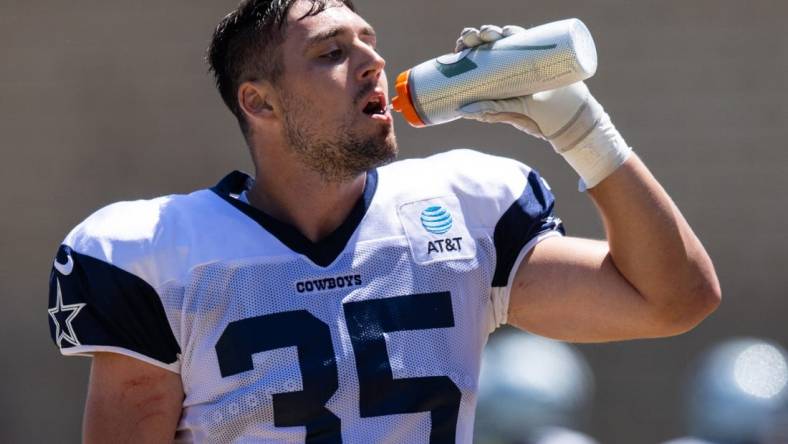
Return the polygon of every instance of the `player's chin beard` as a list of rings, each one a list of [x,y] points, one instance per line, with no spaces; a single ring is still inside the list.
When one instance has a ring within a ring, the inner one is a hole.
[[[285,136],[291,149],[308,168],[318,173],[325,183],[334,183],[350,181],[365,172],[393,161],[397,157],[398,149],[392,127],[382,127],[378,133],[370,135],[359,135],[350,128],[350,122],[346,122],[330,134],[318,134],[314,127],[298,111],[306,108],[298,106],[291,97],[283,102],[288,102],[284,114],[284,124]]]

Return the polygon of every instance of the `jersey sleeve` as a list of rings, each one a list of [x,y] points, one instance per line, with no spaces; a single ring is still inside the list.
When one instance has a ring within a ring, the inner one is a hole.
[[[179,364],[180,347],[174,335],[161,300],[155,289],[143,278],[113,263],[107,254],[100,254],[100,248],[84,247],[99,244],[105,251],[113,249],[112,240],[104,239],[86,239],[83,234],[77,240],[71,236],[58,249],[50,276],[48,313],[50,333],[53,340],[64,355],[92,356],[95,352],[112,352],[132,357],[177,373],[181,370]],[[78,251],[76,246],[82,246],[85,251]]]
[[[526,180],[522,191],[501,216],[494,228],[493,238],[496,254],[496,265],[492,285],[491,325],[493,329],[506,323],[512,282],[515,274],[525,256],[541,241],[549,237],[565,235],[565,230],[562,222],[554,213],[555,199],[547,183],[536,170],[523,169]]]
[[[513,274],[525,254],[531,250],[536,243],[548,236],[565,233],[562,221],[554,215],[555,199],[547,183],[536,170],[522,171],[525,176],[525,184],[521,192],[500,217],[494,229],[493,237],[496,253],[496,266],[492,284],[493,287],[508,287],[511,283]]]
[[[534,169],[513,159],[485,154],[474,150],[461,149],[451,151],[435,156],[434,165],[451,165],[451,181],[455,193],[460,195],[466,209],[465,217],[470,226],[484,231],[485,235],[492,238],[494,251],[494,267],[491,285],[491,303],[488,315],[489,329],[493,330],[506,322],[510,289],[514,275],[524,257],[538,242],[549,237],[564,235],[563,222],[554,214],[555,198],[546,180]]]

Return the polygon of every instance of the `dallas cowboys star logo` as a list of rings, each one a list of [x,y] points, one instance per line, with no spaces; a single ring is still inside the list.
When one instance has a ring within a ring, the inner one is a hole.
[[[53,319],[56,331],[55,340],[59,347],[62,347],[62,339],[75,346],[81,345],[73,329],[72,323],[74,319],[86,304],[82,303],[63,305],[62,294],[59,279],[57,279],[57,299],[55,307],[48,309],[49,316]]]

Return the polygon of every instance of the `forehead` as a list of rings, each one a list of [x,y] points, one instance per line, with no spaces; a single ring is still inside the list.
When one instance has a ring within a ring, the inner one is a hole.
[[[297,44],[305,44],[308,39],[330,30],[338,28],[350,28],[354,30],[358,30],[371,27],[364,19],[340,2],[329,2],[325,10],[315,15],[301,19],[311,8],[312,2],[301,0],[295,2],[288,13],[285,40]]]

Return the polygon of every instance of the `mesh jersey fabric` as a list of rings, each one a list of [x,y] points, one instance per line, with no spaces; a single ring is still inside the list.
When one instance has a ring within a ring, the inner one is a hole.
[[[561,221],[553,216],[553,197],[546,183],[534,170],[515,161],[467,150],[454,150],[424,159],[398,161],[368,174],[367,191],[352,215],[352,225],[341,228],[320,255],[288,238],[288,232],[237,199],[253,180],[237,173],[222,182],[229,186],[143,201],[117,203],[96,212],[67,236],[57,253],[50,281],[50,332],[64,355],[85,355],[105,351],[124,354],[181,374],[185,396],[176,442],[218,442],[471,443],[481,351],[490,332],[505,321],[510,281],[525,253],[543,238],[564,233]]]

